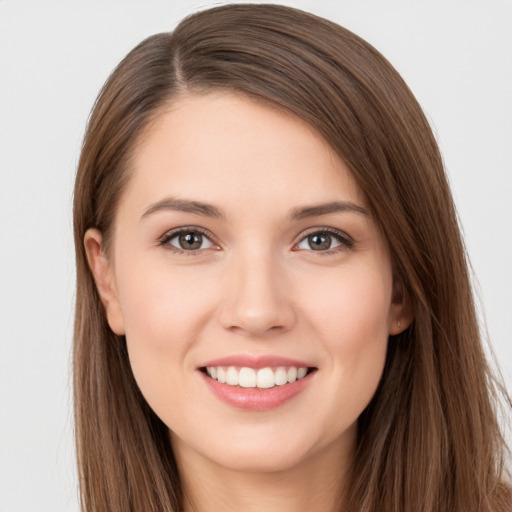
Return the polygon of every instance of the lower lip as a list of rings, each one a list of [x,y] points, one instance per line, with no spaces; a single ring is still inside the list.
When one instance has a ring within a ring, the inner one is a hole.
[[[301,379],[294,382],[267,389],[253,388],[245,388],[237,386],[233,386],[221,383],[200,371],[202,376],[212,392],[225,403],[240,409],[255,411],[263,411],[273,409],[280,406],[297,395],[308,386],[315,372],[310,373]]]

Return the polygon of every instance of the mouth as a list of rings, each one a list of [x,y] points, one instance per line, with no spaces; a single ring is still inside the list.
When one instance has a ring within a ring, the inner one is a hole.
[[[304,362],[280,357],[268,356],[253,357],[244,355],[227,357],[206,362],[197,369],[210,390],[216,397],[229,406],[246,411],[267,411],[281,406],[300,394],[311,385],[318,368]]]
[[[285,366],[256,368],[245,366],[206,366],[200,368],[200,371],[208,377],[222,384],[230,386],[248,389],[254,388],[264,390],[295,383],[306,377],[318,369],[314,367],[300,366]]]

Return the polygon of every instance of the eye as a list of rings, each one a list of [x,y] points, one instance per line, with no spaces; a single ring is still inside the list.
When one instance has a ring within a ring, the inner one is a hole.
[[[160,245],[168,246],[170,248],[179,251],[194,252],[207,249],[216,248],[216,246],[206,234],[196,228],[186,228],[188,229],[183,229],[166,234],[160,241]]]
[[[311,233],[305,237],[296,245],[296,249],[301,250],[311,250],[317,252],[328,252],[339,249],[352,247],[353,243],[347,236],[337,232],[332,232],[328,230],[323,230]]]

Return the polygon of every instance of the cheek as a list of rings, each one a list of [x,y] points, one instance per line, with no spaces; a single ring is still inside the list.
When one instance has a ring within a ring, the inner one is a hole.
[[[320,334],[319,339],[323,349],[328,355],[330,372],[337,385],[332,387],[334,399],[350,403],[355,410],[362,411],[373,395],[380,380],[386,356],[389,331],[392,288],[392,278],[390,272],[373,271],[367,268],[361,268],[345,273],[340,271],[339,279],[332,279],[328,286],[324,287],[324,293],[314,293],[315,300],[310,303],[310,328]]]
[[[191,348],[197,340],[209,317],[213,306],[212,297],[214,291],[208,291],[199,285],[200,276],[182,268],[170,268],[165,265],[145,265],[143,261],[136,265],[134,261],[124,267],[120,265],[117,274],[119,299],[124,317],[127,345],[130,362],[134,376],[141,391],[149,403],[157,410],[162,403],[179,398],[170,394],[170,390],[181,389],[180,396],[186,398],[186,386],[181,386],[185,369],[194,367],[188,358]]]
[[[211,294],[203,286],[201,276],[187,268],[179,268],[163,265],[145,265],[142,261],[139,265],[133,264],[120,269],[117,281],[123,285],[119,287],[119,297],[126,327],[127,337],[149,349],[166,352],[172,347],[174,352],[179,351],[182,345],[186,345],[189,338],[198,330],[205,320],[207,312],[212,308]]]
[[[311,315],[318,327],[334,344],[333,348],[340,346],[337,340],[345,340],[349,345],[353,343],[357,346],[364,340],[371,342],[378,333],[388,334],[390,318],[392,290],[392,281],[391,272],[386,269],[382,271],[363,266],[362,268],[352,268],[342,269],[336,273],[330,273],[324,280],[316,278],[311,279],[303,288],[311,299],[304,298],[303,303],[307,302]]]

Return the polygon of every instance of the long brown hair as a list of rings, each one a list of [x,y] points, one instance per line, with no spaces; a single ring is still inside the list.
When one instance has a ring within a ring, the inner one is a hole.
[[[419,105],[397,72],[373,47],[344,28],[316,16],[283,6],[246,4],[219,7],[197,13],[181,22],[173,32],[151,36],[129,53],[108,79],[93,109],[85,137],[76,180],[74,200],[74,220],[77,272],[77,289],[74,343],[74,391],[78,466],[83,511],[180,511],[182,498],[179,476],[168,439],[167,429],[143,399],[132,376],[124,338],[110,331],[87,261],[83,243],[85,231],[92,226],[102,230],[107,247],[117,204],[129,177],[130,159],[145,128],[181,92],[201,94],[216,89],[232,90],[291,112],[311,125],[345,161],[362,190],[390,247],[396,280],[400,281],[414,308],[414,321],[406,331],[389,339],[387,359],[381,383],[371,403],[359,419],[358,443],[349,489],[349,510],[369,512],[494,512],[506,510],[511,496],[503,482],[505,447],[499,429],[495,407],[500,390],[484,358],[468,274],[468,267],[455,211],[436,141]]]

